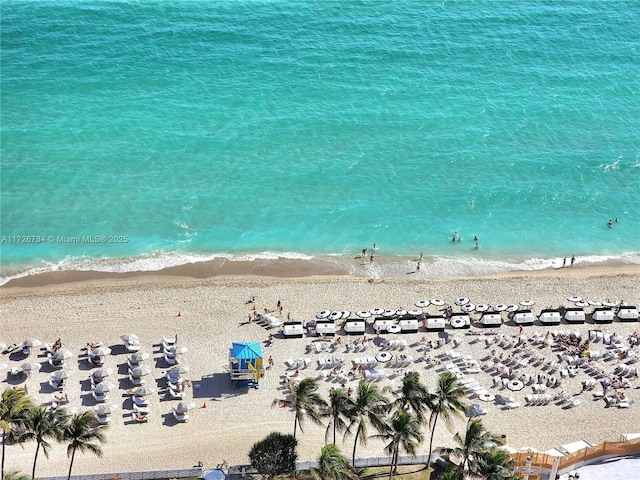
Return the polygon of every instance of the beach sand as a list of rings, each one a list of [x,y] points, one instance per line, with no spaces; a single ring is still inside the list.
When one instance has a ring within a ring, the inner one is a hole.
[[[115,371],[110,379],[117,387],[110,399],[119,407],[108,430],[103,459],[88,455],[76,455],[74,474],[191,467],[201,460],[206,467],[214,467],[225,459],[230,465],[248,463],[249,447],[272,431],[292,433],[294,416],[290,408],[271,408],[272,400],[283,397],[282,384],[286,359],[309,358],[313,364],[299,375],[317,377],[316,360],[322,356],[342,357],[349,366],[351,358],[376,355],[377,347],[360,354],[347,352],[341,347],[334,353],[320,354],[304,352],[314,338],[290,339],[276,338],[273,347],[264,347],[265,357],[273,356],[275,364],[261,381],[259,389],[233,389],[226,372],[231,341],[265,341],[271,331],[247,320],[252,308],[245,302],[254,295],[258,310],[275,309],[279,299],[283,305],[283,315],[298,320],[310,320],[319,310],[355,310],[377,308],[412,308],[416,300],[440,298],[451,304],[462,295],[477,303],[516,303],[527,298],[535,301],[534,313],[548,306],[569,305],[569,296],[640,304],[640,266],[626,266],[535,271],[472,279],[437,280],[382,280],[330,275],[297,277],[288,271],[233,272],[219,269],[214,273],[194,270],[159,274],[95,275],[75,273],[29,277],[11,282],[0,289],[0,341],[10,344],[32,337],[51,343],[58,338],[75,354],[68,364],[75,373],[66,386],[73,407],[91,409],[95,407],[88,380],[91,370],[81,351],[87,342],[100,341],[114,349],[104,364]],[[489,431],[505,435],[513,448],[532,447],[543,450],[583,438],[594,443],[618,439],[621,433],[640,432],[640,398],[639,381],[634,378],[625,393],[637,403],[630,409],[605,408],[603,401],[592,401],[590,391],[580,395],[581,405],[568,410],[556,405],[525,407],[524,395],[532,393],[530,386],[516,393],[492,388],[492,375],[482,372],[471,375],[493,393],[510,394],[524,405],[520,408],[506,411],[491,403],[472,399],[490,411],[481,418]],[[139,335],[142,349],[152,355],[145,363],[153,370],[146,383],[159,388],[150,398],[152,417],[147,424],[134,424],[131,418],[131,400],[122,394],[131,385],[126,375],[126,354],[119,335],[130,332]],[[158,350],[161,337],[178,335],[179,344],[189,348],[181,363],[190,366],[187,399],[197,403],[189,422],[177,425],[169,412],[177,402],[165,396],[163,376],[168,367]],[[586,333],[595,328],[627,336],[640,328],[640,324],[616,322],[610,325],[563,325],[547,328],[537,325],[523,329],[525,335],[559,330]],[[53,394],[47,383],[50,370],[44,369],[19,383],[2,372],[2,388],[25,384],[36,401],[50,402]],[[306,421],[299,435],[299,460],[316,459],[324,442],[324,429]],[[64,475],[69,467],[65,446],[54,444],[49,459],[40,456],[37,475]],[[492,348],[471,335],[449,329],[462,343],[454,350],[481,362]],[[8,446],[6,467],[29,472],[36,444],[30,443],[23,446]],[[405,339],[409,345],[402,353],[417,359],[422,355],[415,346],[421,337],[437,338],[437,334],[421,332],[397,336],[382,334],[385,339]],[[463,430],[465,421],[457,420],[451,433],[441,423],[435,437],[435,445],[452,445],[453,432]],[[419,371],[424,382],[432,388],[440,367],[426,368],[426,362],[417,362],[405,369]],[[576,395],[587,375],[581,369],[576,377],[570,377],[560,389]],[[367,446],[358,446],[358,457],[382,456],[382,443],[370,440]],[[25,361],[20,355],[3,355],[0,360],[14,367]],[[498,333],[510,336],[518,335],[518,327],[506,323]],[[353,436],[338,445],[349,456],[353,445]],[[401,377],[380,381],[379,386],[399,386]],[[34,349],[31,360],[47,363],[39,349]],[[320,380],[323,395],[337,384]],[[598,362],[609,372],[613,372],[616,361]],[[430,353],[435,357],[454,347],[448,345]],[[545,356],[555,356],[548,347],[538,350]],[[426,453],[429,445],[426,438],[418,452]],[[394,369],[381,365],[378,369],[390,374]],[[375,334],[369,326],[367,336],[374,341]],[[343,343],[354,339],[338,333]],[[594,349],[606,350],[600,342]],[[425,310],[435,314],[435,306]]]

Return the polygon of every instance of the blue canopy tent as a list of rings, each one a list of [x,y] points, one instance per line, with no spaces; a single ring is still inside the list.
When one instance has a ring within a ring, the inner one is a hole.
[[[233,342],[229,353],[230,365],[230,377],[236,388],[248,386],[258,388],[260,378],[264,375],[263,354],[262,347],[259,342]]]

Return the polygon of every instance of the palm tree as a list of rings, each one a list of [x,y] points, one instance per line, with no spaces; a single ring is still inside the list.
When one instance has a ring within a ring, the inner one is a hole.
[[[4,476],[4,480],[30,480],[30,477],[26,474],[24,474],[16,470],[11,470],[7,472],[6,472]]]
[[[334,443],[326,445],[322,448],[318,463],[318,468],[311,468],[310,472],[316,480],[353,480],[358,478],[353,467],[349,462],[348,458],[344,456],[338,447]]]
[[[2,457],[0,469],[0,475],[2,480],[6,477],[4,472],[6,442],[15,430],[23,426],[28,411],[33,407],[33,403],[30,397],[26,396],[25,390],[21,389],[7,389],[2,394],[0,401],[0,428],[2,431]]]
[[[486,480],[508,480],[520,478],[513,472],[514,462],[513,458],[506,452],[497,448],[493,447],[492,448],[478,454],[477,465],[477,472]]]
[[[47,439],[53,439],[60,442],[63,438],[63,424],[68,418],[64,411],[58,408],[49,409],[44,405],[38,405],[31,409],[28,414],[25,422],[26,432],[19,437],[21,441],[36,439],[37,445],[33,462],[32,475],[32,479],[35,479],[35,474],[38,456],[41,446],[46,458],[48,458],[51,445]]]
[[[351,433],[351,428],[356,424],[356,430],[352,458],[352,464],[355,465],[356,448],[359,440],[364,445],[366,445],[367,437],[367,423],[371,423],[379,432],[385,431],[385,425],[383,417],[388,411],[390,407],[389,401],[380,391],[377,386],[368,383],[362,378],[358,385],[354,402],[348,414],[351,421],[345,433],[345,436]]]
[[[96,441],[102,443],[106,442],[106,438],[102,431],[102,427],[95,427],[91,426],[96,422],[96,417],[93,411],[85,411],[81,413],[73,415],[68,425],[64,431],[64,438],[69,441],[67,449],[67,456],[71,458],[68,474],[68,480],[70,479],[76,451],[78,450],[82,453],[88,451],[94,454],[100,459],[103,453],[99,445],[91,442]]]
[[[398,409],[394,414],[384,433],[380,436],[391,440],[385,447],[385,452],[392,455],[392,464],[389,473],[389,479],[391,480],[393,474],[397,474],[397,467],[399,454],[401,449],[415,457],[416,452],[416,448],[422,441],[422,435],[420,431],[420,422],[417,417],[409,414],[402,409]]]
[[[351,407],[352,409],[353,402],[344,389],[345,388],[331,388],[329,396],[329,404],[326,412],[326,416],[330,417],[325,434],[325,444],[328,443],[328,439],[331,428],[333,431],[333,444],[336,444],[336,432],[341,432],[347,429],[347,425],[344,419]]]
[[[463,414],[467,412],[468,407],[464,400],[466,397],[466,393],[464,389],[457,381],[457,377],[448,372],[444,372],[439,375],[438,382],[435,393],[428,393],[426,401],[427,407],[431,412],[429,420],[430,435],[429,452],[427,462],[427,468],[430,468],[433,444],[433,440],[438,419],[442,417],[449,429],[454,417],[462,418]]]
[[[293,382],[288,383],[288,392],[291,397],[295,409],[294,428],[293,438],[295,439],[298,424],[300,424],[301,433],[303,432],[302,425],[305,417],[309,417],[315,424],[322,425],[321,418],[321,410],[327,407],[325,400],[317,393],[318,387],[317,381],[312,378],[305,378],[297,385]],[[272,404],[272,407],[288,403],[289,399],[275,399]]]
[[[399,408],[405,409],[408,406],[421,424],[424,420],[424,413],[426,405],[426,400],[428,393],[428,391],[424,384],[420,381],[420,375],[416,372],[409,372],[404,377],[400,394],[394,403]]]
[[[478,455],[488,449],[492,445],[496,445],[499,440],[498,436],[487,431],[483,425],[481,420],[476,418],[470,418],[467,424],[466,431],[463,439],[458,432],[454,436],[454,440],[458,443],[459,447],[442,449],[446,452],[462,459],[458,466],[464,471],[468,471],[471,476],[478,475],[476,466]]]

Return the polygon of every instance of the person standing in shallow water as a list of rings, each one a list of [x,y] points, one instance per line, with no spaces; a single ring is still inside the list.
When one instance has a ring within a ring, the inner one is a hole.
[[[571,258],[570,266],[573,267],[574,264],[576,260],[576,258],[574,254]]]

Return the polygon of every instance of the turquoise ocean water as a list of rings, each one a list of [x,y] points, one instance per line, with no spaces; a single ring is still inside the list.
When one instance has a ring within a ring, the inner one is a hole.
[[[425,256],[424,275],[477,274],[521,268],[544,268],[565,255],[576,254],[581,262],[640,263],[640,7],[637,1],[343,1],[1,1],[1,284],[16,276],[54,270],[150,270],[223,256],[232,259],[288,257],[346,265],[355,274],[354,255],[375,242],[385,271],[369,269],[365,274],[390,275],[406,272],[406,264],[422,250]],[[455,230],[463,241],[450,242]],[[620,219],[609,229],[608,219]]]

